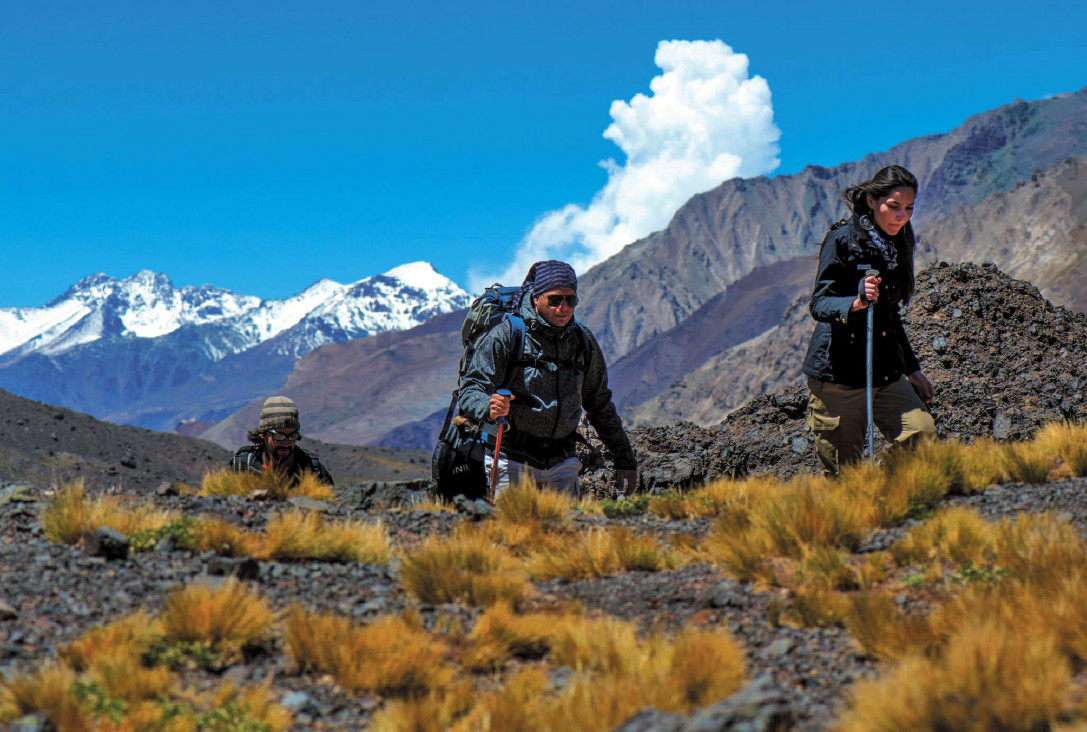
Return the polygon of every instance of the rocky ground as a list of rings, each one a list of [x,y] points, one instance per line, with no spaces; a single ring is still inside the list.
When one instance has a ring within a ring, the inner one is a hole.
[[[1050,304],[1032,284],[1008,277],[990,263],[939,264],[917,274],[917,294],[903,314],[907,332],[924,370],[936,387],[936,399],[931,405],[939,436],[969,440],[990,436],[997,441],[1026,439],[1045,423],[1062,420],[1087,421],[1087,316]],[[642,471],[642,488],[652,492],[672,487],[681,488],[720,476],[770,472],[782,478],[817,469],[805,420],[808,393],[798,378],[796,385],[756,397],[714,427],[707,428],[686,422],[631,430]],[[600,494],[606,494],[607,469],[602,466],[587,474],[587,484]],[[584,462],[593,462],[583,450]]]
[[[163,482],[183,482],[198,486],[204,472],[228,464],[232,452],[208,441],[100,421],[86,414],[22,398],[0,389],[0,481],[33,483],[42,486],[82,477],[87,483],[103,487],[115,486],[149,492]],[[342,445],[304,439],[301,446],[317,452],[336,480],[347,483],[371,480],[408,480],[429,475],[430,451]]]
[[[44,406],[0,420],[6,449],[0,504],[0,673],[31,669],[92,626],[112,621],[141,608],[157,612],[170,588],[224,571],[223,562],[213,555],[194,555],[165,541],[151,551],[111,561],[45,540],[40,524],[50,485],[42,470],[56,467],[60,476],[85,475],[90,489],[150,497],[158,507],[179,510],[189,515],[214,514],[248,528],[261,528],[281,504],[243,499],[161,495],[154,488],[161,481],[196,481],[201,465],[220,463],[226,453],[192,440],[163,447],[164,459],[147,461],[156,442],[134,444],[111,426],[81,421],[84,416]],[[919,276],[919,293],[909,311],[908,331],[940,394],[934,410],[944,436],[1020,439],[1053,419],[1087,420],[1087,319],[1048,305],[1029,284],[1015,282],[988,266],[962,265],[930,269]],[[770,720],[791,716],[797,729],[827,729],[854,681],[877,671],[842,628],[802,628],[774,623],[786,590],[756,588],[733,581],[714,565],[697,564],[666,572],[630,572],[601,579],[536,583],[533,603],[545,605],[575,600],[588,611],[632,621],[645,631],[700,625],[727,628],[745,648],[749,678],[758,680],[744,692],[758,722],[744,729],[769,729]],[[784,477],[814,468],[803,420],[805,398],[799,387],[759,397],[712,430],[682,423],[634,431],[645,488],[651,491],[692,486],[715,476],[770,471]],[[276,610],[298,602],[310,609],[344,614],[362,622],[414,607],[431,626],[452,616],[470,624],[478,611],[459,605],[422,605],[400,587],[396,559],[390,566],[261,561],[252,580]],[[296,712],[294,729],[364,729],[382,700],[344,693],[316,675],[291,673],[281,641],[268,653],[217,674],[194,670],[187,680],[200,690],[231,680],[273,679],[274,694]],[[425,494],[425,483],[367,484],[343,479],[336,504],[312,507],[332,517],[382,520],[396,548],[410,547],[428,535],[446,535],[473,515],[411,509],[412,502]],[[1087,532],[1087,478],[1037,485],[1005,484],[974,496],[947,499],[971,506],[990,519],[1043,510],[1057,510]],[[708,520],[671,521],[652,516],[617,518],[587,515],[575,519],[576,526],[624,526],[663,537],[706,534]],[[719,708],[686,719],[648,710],[621,728],[626,732],[737,729],[719,721],[728,714]],[[862,542],[861,553],[885,549],[909,527],[873,532]],[[586,484],[603,494],[610,469],[602,465],[589,473]],[[136,468],[118,463],[130,453]]]
[[[798,729],[824,729],[830,724],[853,681],[876,672],[875,662],[860,652],[845,629],[793,627],[774,623],[772,607],[786,601],[786,590],[758,589],[731,580],[713,565],[698,564],[663,572],[630,572],[601,579],[537,583],[534,604],[543,606],[577,600],[587,611],[631,621],[647,632],[694,626],[725,627],[745,647],[749,678],[760,680],[763,707],[772,710],[788,709]],[[224,562],[212,554],[195,555],[164,542],[153,550],[118,561],[89,556],[81,548],[50,543],[42,535],[39,520],[47,497],[41,489],[9,486],[0,490],[0,576],[0,673],[31,669],[52,656],[57,646],[80,637],[89,627],[110,622],[140,609],[158,612],[169,589],[222,572]],[[310,610],[339,613],[363,622],[413,607],[431,625],[451,616],[470,624],[478,612],[461,605],[422,605],[399,586],[396,561],[389,566],[262,561],[252,582],[277,611],[299,602]],[[217,674],[193,670],[186,679],[198,689],[212,689],[226,678],[236,682],[261,680],[274,675],[274,695],[296,707],[296,730],[312,729],[317,721],[326,729],[361,729],[381,702],[377,698],[347,694],[315,675],[295,675],[280,643],[269,653]],[[381,519],[396,546],[407,547],[432,534],[447,534],[471,515],[406,509],[400,502],[420,498],[424,492],[393,484],[343,491],[338,505],[322,507],[327,517]],[[1065,512],[1087,531],[1087,479],[1074,479],[1039,486],[1003,485],[976,496],[949,499],[972,506],[987,517],[997,519],[1027,511],[1056,510]],[[155,496],[155,506],[197,514],[213,514],[251,529],[261,528],[279,504],[236,498]],[[621,519],[587,516],[575,521],[582,526],[619,525],[665,537],[680,533],[699,536],[707,530],[708,520],[669,521],[651,515]],[[906,528],[874,532],[863,543],[862,552],[886,549]],[[673,716],[648,716],[629,730],[681,730]]]

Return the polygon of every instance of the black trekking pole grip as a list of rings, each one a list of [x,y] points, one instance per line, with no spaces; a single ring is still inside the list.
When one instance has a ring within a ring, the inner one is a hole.
[[[858,296],[862,303],[867,304],[869,301],[866,296],[865,287],[865,280],[870,277],[879,277],[880,274],[878,270],[872,269],[868,269],[860,281],[858,288]]]

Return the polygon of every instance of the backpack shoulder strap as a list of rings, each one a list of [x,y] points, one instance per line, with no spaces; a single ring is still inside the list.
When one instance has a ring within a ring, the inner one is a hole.
[[[523,317],[515,313],[509,313],[504,317],[511,325],[510,357],[507,366],[506,377],[503,382],[503,388],[510,389],[524,361],[524,346],[526,325]]]

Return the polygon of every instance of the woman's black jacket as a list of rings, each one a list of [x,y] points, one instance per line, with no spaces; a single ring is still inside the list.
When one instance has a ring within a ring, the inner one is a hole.
[[[817,323],[813,332],[803,366],[803,372],[810,377],[850,387],[864,387],[866,383],[866,309],[850,312],[866,270],[877,269],[881,275],[880,296],[874,307],[873,348],[873,387],[883,387],[921,368],[901,323],[899,309],[906,297],[906,277],[912,274],[913,237],[911,229],[885,240],[897,247],[898,266],[891,270],[882,253],[872,242],[855,214],[850,220],[840,221],[829,230],[821,246],[817,274],[809,309]]]

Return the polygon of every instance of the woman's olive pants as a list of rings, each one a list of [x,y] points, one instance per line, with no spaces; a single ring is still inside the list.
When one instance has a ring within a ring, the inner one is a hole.
[[[864,446],[866,433],[866,389],[848,387],[808,377],[809,399],[807,424],[814,431],[816,452],[825,475],[838,475],[840,467],[860,460]],[[888,442],[903,444],[920,435],[935,435],[935,425],[929,410],[904,376],[888,386],[873,389],[873,421]]]

